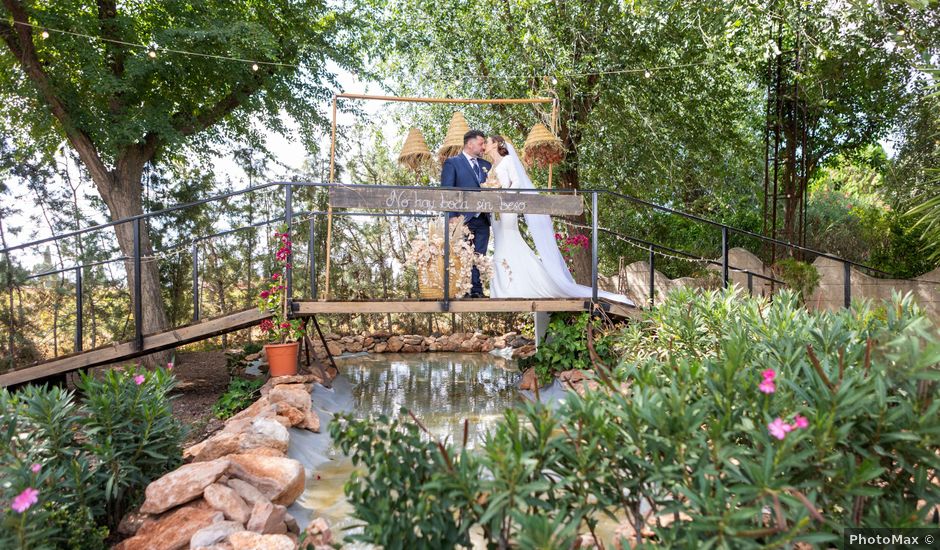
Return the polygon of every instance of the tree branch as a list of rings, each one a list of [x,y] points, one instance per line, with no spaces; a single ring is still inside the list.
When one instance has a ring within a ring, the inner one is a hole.
[[[174,114],[171,118],[173,127],[184,136],[190,136],[198,133],[215,124],[242,105],[245,100],[261,88],[263,81],[262,75],[258,74],[252,81],[246,81],[235,87],[233,91],[221,99],[204,113],[195,117],[189,117],[181,113]],[[259,73],[267,69],[260,69]]]
[[[108,40],[121,40],[116,20],[117,8],[115,0],[98,0],[97,5],[101,36]],[[118,78],[122,78],[124,74],[125,49],[112,42],[106,41],[105,46],[110,57],[110,67],[112,75]],[[122,95],[119,91],[108,98],[108,107],[113,114],[120,113],[124,107]]]
[[[3,4],[10,13],[14,21],[13,25],[5,24],[0,34],[9,49],[20,64],[25,74],[36,87],[44,101],[48,104],[53,115],[62,125],[67,138],[81,158],[94,180],[103,182],[110,181],[110,174],[90,137],[76,126],[72,115],[56,93],[55,89],[38,58],[32,38],[32,28],[28,23],[28,16],[23,7],[17,0],[3,0]]]

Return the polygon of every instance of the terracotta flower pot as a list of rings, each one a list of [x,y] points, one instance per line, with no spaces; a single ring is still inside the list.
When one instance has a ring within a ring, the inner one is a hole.
[[[268,361],[269,369],[269,373],[271,377],[296,375],[298,368],[298,358],[299,342],[294,342],[283,344],[273,344],[265,345],[264,350]]]

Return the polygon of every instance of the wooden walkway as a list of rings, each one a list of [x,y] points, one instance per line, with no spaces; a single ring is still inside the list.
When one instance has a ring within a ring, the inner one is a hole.
[[[186,325],[155,334],[144,335],[142,349],[136,349],[133,341],[122,342],[60,357],[31,366],[0,374],[0,386],[6,387],[46,378],[73,371],[127,360],[250,327],[271,316],[254,308]],[[396,313],[465,313],[586,311],[590,306],[590,302],[582,299],[558,299],[542,300],[520,299],[472,299],[451,301],[447,310],[443,302],[419,300],[393,301],[293,301],[293,314],[300,317],[335,314]],[[612,316],[635,318],[639,310],[633,307],[611,302],[602,301],[600,306]]]

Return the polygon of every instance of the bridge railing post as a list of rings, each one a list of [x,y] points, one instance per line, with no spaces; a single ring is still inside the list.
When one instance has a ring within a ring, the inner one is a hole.
[[[317,298],[317,283],[315,245],[316,235],[315,218],[315,214],[312,214],[309,219],[308,246],[309,280],[311,299],[316,300]]]
[[[753,273],[749,271],[747,271],[747,283],[749,294],[749,295],[753,297]]]
[[[198,248],[198,243],[194,242],[192,245],[191,253],[192,261],[192,283],[193,305],[193,321],[196,322],[200,320],[200,295],[199,274],[198,261],[199,263]]]
[[[597,191],[592,191],[592,228],[591,251],[592,261],[591,259],[592,279],[592,301],[596,303],[598,300],[598,230],[598,195]]]
[[[443,263],[443,311],[449,311],[450,295],[449,297],[450,287],[450,276],[449,272],[450,256],[450,232],[451,234],[450,223],[451,219],[448,212],[443,213],[444,221],[444,240]]]
[[[76,325],[74,347],[74,352],[81,352],[83,349],[83,309],[82,268],[80,266],[75,268],[75,296],[76,318]]]
[[[728,288],[729,284],[729,237],[728,226],[723,225],[721,236],[722,241],[721,245],[722,249],[722,279],[724,288]]]
[[[649,307],[652,308],[655,302],[655,256],[654,247],[651,243],[649,247]]]
[[[285,185],[285,217],[286,231],[289,241],[292,230],[292,185],[288,181]],[[285,267],[286,293],[286,298],[289,305],[292,298],[292,249],[287,254],[287,266]]]
[[[141,218],[139,217],[134,219],[132,223],[133,231],[133,263],[134,285],[133,294],[134,298],[135,348],[138,352],[143,349],[143,321],[142,298],[142,290],[141,247]]]

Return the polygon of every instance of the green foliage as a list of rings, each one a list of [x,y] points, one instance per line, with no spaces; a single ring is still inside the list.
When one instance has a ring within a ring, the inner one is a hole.
[[[242,350],[244,355],[249,355],[261,352],[263,349],[263,345],[253,342],[249,342],[244,345]]]
[[[229,418],[238,412],[248,407],[255,400],[260,389],[264,382],[264,378],[259,378],[251,380],[242,378],[232,378],[227,389],[213,406],[212,412],[218,418],[224,420]]]
[[[815,291],[819,284],[820,278],[819,272],[814,265],[791,258],[786,258],[777,262],[773,269],[775,276],[781,280],[792,290],[796,293],[803,304]]]
[[[138,503],[148,482],[179,465],[181,459],[182,425],[172,416],[169,393],[175,383],[167,370],[158,369],[147,372],[110,370],[99,379],[84,374],[78,384],[85,400],[79,404],[72,392],[53,387],[28,386],[16,393],[0,390],[0,431],[4,436],[0,446],[0,475],[6,482],[0,486],[0,501],[9,502],[29,486],[38,490],[38,502],[20,515],[8,507],[2,511],[0,545],[5,548],[101,548],[110,529],[115,527],[125,512]]]
[[[540,384],[550,383],[555,373],[572,369],[588,370],[593,367],[587,347],[587,322],[593,322],[595,334],[594,348],[603,363],[608,363],[612,359],[609,343],[601,334],[602,324],[598,318],[591,321],[588,312],[574,315],[555,314],[549,324],[544,339],[533,356],[520,361],[520,368],[524,370],[530,366],[534,368]]]
[[[940,465],[940,338],[931,322],[907,296],[880,307],[858,302],[852,309],[821,313],[807,311],[788,290],[770,302],[725,292],[703,292],[684,289],[674,292],[641,323],[630,324],[619,336],[618,352],[623,359],[607,383],[582,395],[572,392],[555,408],[533,403],[508,411],[477,451],[429,440],[416,420],[354,420],[347,416],[331,424],[331,436],[365,473],[350,478],[345,490],[358,518],[368,523],[359,539],[391,547],[429,548],[468,540],[470,528],[479,528],[488,547],[509,547],[511,540],[523,547],[568,548],[575,533],[595,530],[603,515],[654,531],[658,548],[775,548],[802,542],[814,545],[838,544],[844,527],[927,527],[929,511],[940,502],[940,488],[932,481]],[[769,428],[774,422],[791,426],[778,439]],[[775,385],[769,394],[758,389],[770,375]],[[637,540],[645,547],[654,539]]]

